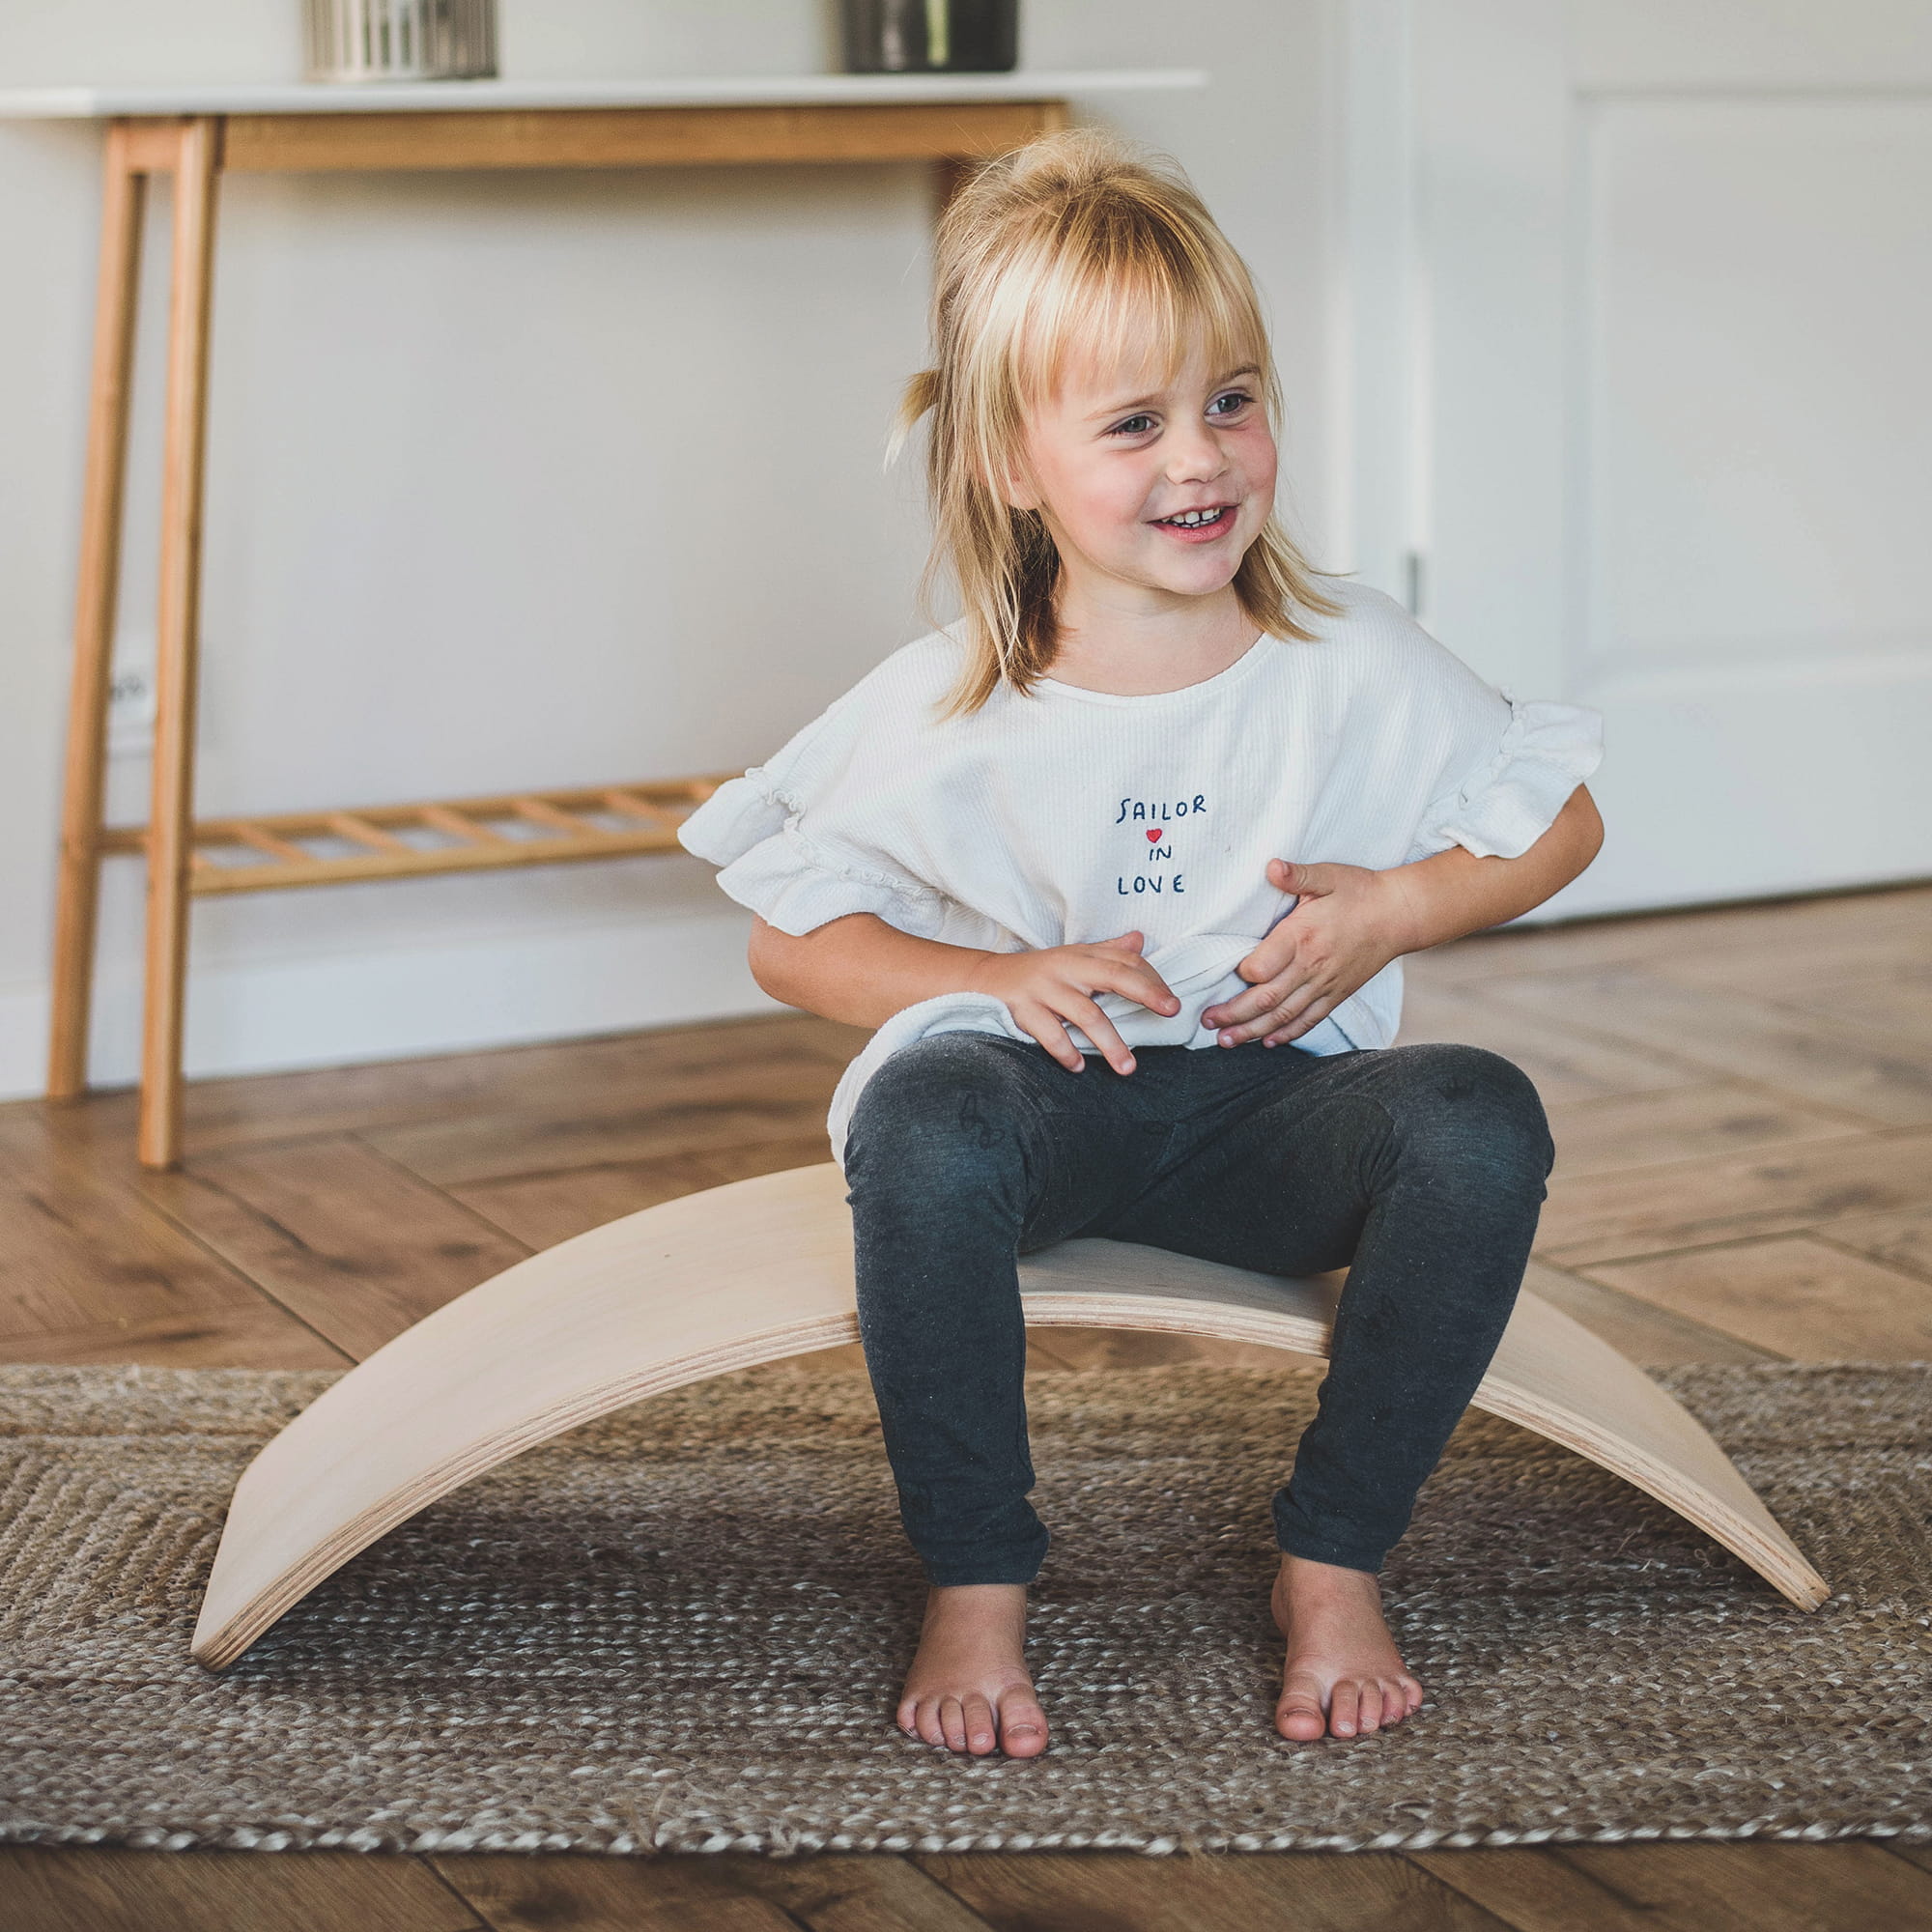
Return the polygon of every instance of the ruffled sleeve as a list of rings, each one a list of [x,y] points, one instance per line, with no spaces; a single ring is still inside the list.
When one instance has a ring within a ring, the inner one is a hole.
[[[1604,755],[1604,719],[1599,711],[1568,702],[1523,698],[1489,680],[1438,640],[1397,601],[1367,583],[1336,581],[1343,616],[1327,631],[1348,695],[1329,785],[1337,800],[1321,823],[1338,855],[1372,849],[1386,855],[1356,862],[1383,866],[1413,862],[1460,845],[1478,857],[1520,857],[1547,832],[1577,786],[1596,771]],[[1384,846],[1366,828],[1380,827],[1391,836]]]
[[[1477,856],[1520,857],[1548,830],[1575,789],[1596,770],[1603,756],[1603,718],[1594,709],[1551,700],[1522,700],[1500,689],[1494,695],[1498,716],[1506,706],[1506,721],[1484,755],[1428,805],[1421,831],[1436,850],[1460,843]]]
[[[684,849],[721,867],[717,883],[727,895],[781,930],[798,937],[848,913],[868,912],[918,937],[935,937],[946,921],[947,900],[867,838],[867,788],[854,773],[862,752],[863,712],[848,696],[799,732],[765,764],[724,783],[677,827]]]
[[[726,783],[679,827],[678,838],[687,850],[721,867],[717,883],[727,895],[779,929],[798,937],[848,913],[868,912],[918,937],[936,937],[946,918],[944,897],[892,867],[878,853],[847,850],[804,829],[807,815],[769,786],[766,768],[756,768]]]

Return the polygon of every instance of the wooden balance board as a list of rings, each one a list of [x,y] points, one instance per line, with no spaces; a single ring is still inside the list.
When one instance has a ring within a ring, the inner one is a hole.
[[[225,1668],[341,1564],[440,1497],[533,1445],[652,1395],[731,1371],[857,1340],[851,1226],[842,1173],[831,1163],[758,1177],[672,1200],[586,1233],[515,1265],[424,1319],[343,1377],[268,1444],[238,1483],[194,1635],[193,1656],[212,1669]],[[1565,1314],[1524,1292],[1473,1405],[1581,1453],[1674,1509],[1744,1560],[1799,1607],[1815,1608],[1830,1592],[1705,1429],[1631,1362]],[[1134,1243],[1086,1237],[1021,1258],[1020,1277],[1029,1325],[1136,1329],[1269,1346],[1296,1355],[1325,1357],[1332,1297],[1322,1284],[1264,1274]]]

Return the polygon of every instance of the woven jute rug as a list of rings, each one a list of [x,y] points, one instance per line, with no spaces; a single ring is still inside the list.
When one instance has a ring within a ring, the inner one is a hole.
[[[1040,1761],[963,1760],[898,1735],[889,1718],[920,1606],[863,1378],[765,1370],[664,1397],[526,1456],[443,1501],[352,1563],[218,1679],[189,1662],[187,1641],[230,1487],[257,1446],[330,1379],[322,1374],[0,1369],[0,1838],[169,1847],[693,1851],[1389,1848],[1658,1837],[1932,1835],[1932,1368],[1781,1367],[1679,1370],[1664,1378],[1720,1437],[1838,1594],[1808,1617],[1662,1507],[1563,1450],[1482,1416],[1463,1423],[1385,1577],[1392,1625],[1430,1699],[1411,1720],[1373,1740],[1287,1744],[1268,1724],[1279,1649],[1264,1608],[1273,1559],[1266,1500],[1312,1403],[1314,1373],[1189,1368],[1037,1377],[1032,1394],[1038,1497],[1058,1538],[1037,1596],[1032,1653],[1055,1742]]]

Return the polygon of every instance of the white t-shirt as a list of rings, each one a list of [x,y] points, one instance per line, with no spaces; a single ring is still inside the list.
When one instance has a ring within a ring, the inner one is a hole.
[[[1485,682],[1383,593],[1343,580],[1323,583],[1342,608],[1311,642],[1264,637],[1214,677],[1166,693],[1117,696],[1043,679],[1025,696],[1003,683],[975,715],[936,723],[931,710],[958,675],[965,650],[949,626],[895,650],[761,765],[724,784],[679,827],[684,848],[722,867],[720,887],[781,930],[799,936],[847,913],[867,912],[915,936],[1004,952],[1095,941],[1141,928],[1146,956],[1182,1004],[1171,1018],[1111,992],[1097,1000],[1128,1045],[1217,1046],[1201,1011],[1246,989],[1235,967],[1296,902],[1266,879],[1268,858],[1387,869],[1461,844],[1479,856],[1522,854],[1602,757],[1602,716],[1581,706],[1518,699]],[[964,1028],[1030,1038],[996,996],[964,992],[927,999],[891,1017],[841,1079],[827,1125],[838,1159],[858,1092],[888,1055],[923,1034]],[[1401,961],[1384,968],[1293,1044],[1319,1055],[1389,1044],[1400,1026]],[[1075,1028],[1081,1052],[1098,1050]]]

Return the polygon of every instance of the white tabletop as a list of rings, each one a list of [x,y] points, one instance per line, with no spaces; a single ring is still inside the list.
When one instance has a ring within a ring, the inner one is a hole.
[[[147,88],[77,86],[0,91],[0,118],[66,119],[132,116],[390,112],[396,111],[849,103],[1035,99],[1130,90],[1200,88],[1208,78],[1199,70],[1114,70],[1110,71],[1019,71],[1004,73],[841,74],[532,81],[490,80],[221,85]]]

